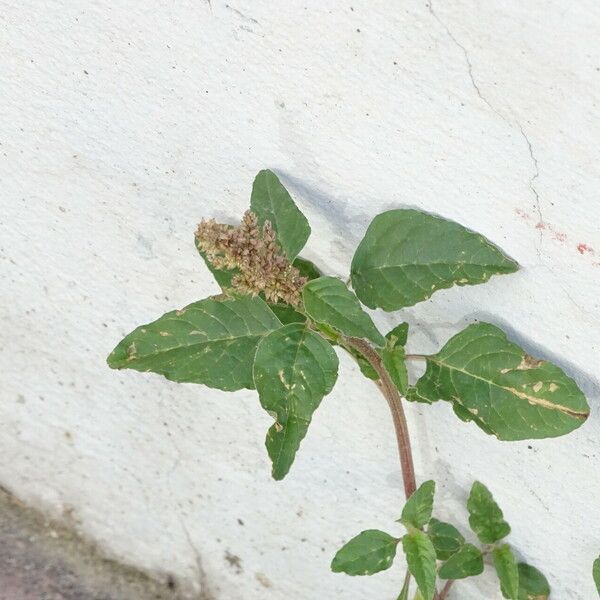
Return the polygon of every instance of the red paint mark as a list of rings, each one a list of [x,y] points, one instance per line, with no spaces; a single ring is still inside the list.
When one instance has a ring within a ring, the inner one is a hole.
[[[584,255],[585,253],[594,255],[595,251],[591,247],[584,243],[579,243],[577,246],[577,250],[578,250],[580,254]]]
[[[515,211],[518,216],[525,220],[529,220],[531,218],[529,214],[525,211],[519,208],[516,208]]]
[[[535,226],[536,229],[540,229],[544,230],[546,229],[546,225],[543,221],[539,221]]]
[[[553,234],[554,239],[555,239],[560,242],[564,242],[567,240],[567,236],[565,233],[559,232],[554,231]]]

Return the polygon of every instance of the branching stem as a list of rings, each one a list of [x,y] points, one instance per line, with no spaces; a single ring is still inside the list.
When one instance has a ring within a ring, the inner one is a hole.
[[[409,432],[400,394],[392,381],[383,364],[381,357],[369,343],[359,338],[345,338],[345,342],[350,346],[361,353],[370,364],[379,376],[378,386],[386,399],[391,410],[396,435],[404,485],[405,495],[407,499],[416,491],[416,481]]]
[[[396,435],[406,498],[410,497],[416,489],[416,479],[409,432],[402,402],[402,398],[397,388],[391,379],[380,356],[370,344],[362,339],[349,337],[343,339],[344,345],[350,346],[361,353],[379,375],[379,379],[376,383],[387,401],[391,411]],[[455,580],[449,580],[441,591],[435,595],[435,600],[445,600]],[[426,359],[425,355],[407,355],[406,358]]]

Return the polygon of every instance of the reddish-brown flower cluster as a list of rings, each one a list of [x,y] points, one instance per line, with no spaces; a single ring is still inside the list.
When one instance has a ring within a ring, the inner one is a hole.
[[[301,289],[307,281],[282,253],[270,221],[266,221],[261,230],[256,216],[252,211],[247,211],[238,227],[217,223],[214,219],[202,220],[195,234],[199,245],[206,255],[207,260],[217,269],[238,270],[232,280],[232,287],[242,293],[254,295],[263,293],[267,300],[274,302],[281,300],[292,305],[299,305]]]

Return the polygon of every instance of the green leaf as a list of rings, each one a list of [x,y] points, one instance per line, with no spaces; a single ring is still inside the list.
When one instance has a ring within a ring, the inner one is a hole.
[[[428,526],[427,533],[434,546],[438,560],[447,560],[454,554],[459,551],[464,544],[465,540],[459,531],[452,525],[448,523],[442,522],[436,519],[431,519]]]
[[[362,374],[369,379],[374,380],[379,380],[379,375],[377,372],[368,361],[361,353],[356,350],[352,348],[346,348],[355,359],[357,363]]]
[[[408,375],[405,360],[405,351],[403,346],[398,345],[392,348],[384,348],[381,352],[382,359],[385,367],[393,382],[402,395],[406,394],[408,387]]]
[[[385,337],[392,344],[389,344],[393,347],[397,345],[405,346],[407,342],[408,336],[409,324],[405,322],[402,322],[387,333]]]
[[[546,578],[538,569],[525,563],[518,563],[519,587],[519,600],[547,600],[551,592],[549,584]]]
[[[468,500],[467,505],[469,513],[469,523],[473,531],[482,543],[489,544],[495,543],[509,534],[511,529],[508,523],[504,520],[502,511],[494,499],[491,493],[486,486],[476,480],[472,486]]]
[[[330,344],[319,335],[309,330],[302,324],[292,323],[268,334],[258,344],[254,364],[254,380],[263,408],[276,419],[275,424],[269,429],[266,440],[267,449],[273,464],[272,474],[275,479],[282,479],[290,469],[301,441],[305,436],[313,414],[324,396],[330,392],[337,378],[338,359]]]
[[[352,262],[351,271],[353,288],[361,301],[370,308],[380,308],[391,311],[410,306],[429,298],[435,291],[457,285],[472,285],[486,282],[492,275],[511,273],[518,269],[518,265],[482,236],[469,230],[454,222],[412,209],[397,209],[380,214],[374,218],[357,249]]]
[[[579,427],[589,415],[589,409],[585,397],[574,381],[555,365],[531,357],[521,348],[507,339],[506,334],[496,326],[486,323],[477,323],[468,327],[450,339],[436,355],[427,357],[427,371],[411,391],[410,398],[430,402],[441,399],[455,403],[470,412],[474,421],[483,428],[502,440],[554,437],[566,434]]]
[[[600,556],[594,561],[593,566],[593,578],[597,589],[599,594],[600,594]]]
[[[479,575],[483,572],[484,568],[483,556],[480,550],[471,544],[467,543],[448,559],[442,566],[439,571],[440,578],[445,579],[462,579],[467,577]]]
[[[308,222],[276,175],[271,170],[261,170],[254,180],[251,197],[251,209],[256,215],[261,226],[268,220],[276,233],[278,242],[288,259],[293,261],[305,244],[310,234],[311,230]]]
[[[306,277],[308,280],[312,280],[322,276],[322,273],[318,267],[312,262],[299,256],[293,261],[293,266],[299,270],[301,276]]]
[[[431,541],[426,534],[418,530],[414,530],[410,533],[405,535],[402,539],[403,549],[406,557],[409,570],[415,579],[420,592],[425,600],[432,600],[436,590],[435,586],[436,578],[436,555],[435,550]]]
[[[485,432],[489,435],[494,435],[493,430],[486,425],[480,420],[479,420],[475,414],[471,412],[466,408],[457,402],[452,402],[452,409],[456,416],[464,422],[473,422]]]
[[[262,336],[280,327],[281,323],[261,298],[242,297],[223,301],[207,299],[191,304],[185,308],[167,313],[155,321],[139,327],[126,336],[109,355],[107,362],[111,368],[120,369],[127,368],[145,372],[150,371],[160,374],[173,381],[204,384],[210,387],[231,391],[245,388],[254,389],[252,366],[257,345]]]
[[[435,489],[435,482],[429,479],[416,489],[406,502],[401,515],[400,522],[406,525],[411,525],[419,530],[429,523],[432,514]]]
[[[268,303],[269,307],[277,317],[282,324],[299,323],[305,323],[306,317],[295,309],[290,305],[285,303]]]
[[[506,544],[492,550],[492,554],[493,562],[499,579],[502,593],[505,598],[512,600],[519,600],[519,573],[517,563],[513,553],[509,545]]]
[[[370,317],[362,308],[354,293],[347,288],[342,281],[333,277],[324,276],[307,283],[303,289],[303,299],[306,312],[315,322],[327,324],[344,335],[354,337],[368,339],[378,346],[385,346],[385,339],[377,329]]]
[[[331,564],[332,572],[343,572],[349,575],[371,575],[389,568],[392,564],[396,554],[396,549],[400,540],[380,530],[367,530],[362,532],[348,542],[337,552]]]
[[[225,292],[232,287],[232,278],[240,271],[237,269],[233,269],[229,270],[225,269],[217,269],[207,260],[205,252],[200,247],[198,238],[195,238],[195,245],[198,252],[204,261],[207,267],[214,277],[223,292]]]

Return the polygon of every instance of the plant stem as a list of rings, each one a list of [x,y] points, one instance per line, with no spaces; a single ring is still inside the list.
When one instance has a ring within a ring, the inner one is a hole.
[[[445,600],[447,597],[450,590],[450,589],[455,581],[456,580],[448,580],[445,585],[441,591],[437,596],[438,600]]]
[[[426,360],[428,357],[426,355],[414,354],[405,354],[404,358],[408,360]]]
[[[371,365],[379,376],[378,386],[388,403],[392,415],[397,441],[403,478],[405,495],[407,499],[416,491],[416,483],[414,465],[412,455],[409,432],[403,407],[401,395],[387,372],[379,355],[369,343],[359,338],[343,338],[347,344],[360,352]]]
[[[410,582],[411,576],[410,571],[407,570],[403,586],[399,596],[397,600],[408,600],[409,589],[410,587]]]

